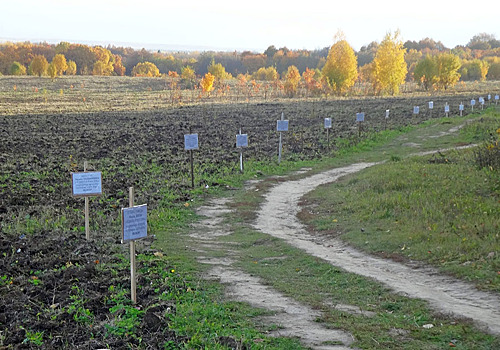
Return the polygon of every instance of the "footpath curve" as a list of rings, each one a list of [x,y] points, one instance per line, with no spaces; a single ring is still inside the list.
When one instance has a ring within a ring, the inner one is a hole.
[[[262,232],[281,239],[292,245],[347,271],[372,278],[383,283],[390,288],[413,298],[418,298],[428,301],[433,309],[443,313],[472,319],[475,324],[486,331],[496,335],[500,335],[500,297],[491,293],[479,291],[472,285],[441,274],[437,270],[430,267],[422,267],[410,266],[388,260],[375,257],[349,246],[340,240],[335,238],[313,237],[308,233],[304,225],[300,223],[296,216],[300,209],[298,204],[302,196],[311,191],[318,186],[335,181],[345,175],[357,172],[379,163],[359,163],[327,171],[297,180],[283,182],[273,187],[265,194],[263,203],[258,211],[254,227]]]

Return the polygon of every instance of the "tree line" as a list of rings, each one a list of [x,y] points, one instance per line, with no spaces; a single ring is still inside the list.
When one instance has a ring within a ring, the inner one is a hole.
[[[476,35],[465,45],[459,45],[452,49],[446,48],[441,42],[428,38],[418,41],[401,41],[398,33],[388,33],[380,43],[373,42],[356,52],[342,34],[337,35],[334,45],[317,50],[290,50],[285,47],[276,48],[273,44],[261,53],[247,51],[239,52],[187,52],[167,53],[112,46],[104,47],[62,42],[56,44],[22,42],[0,44],[0,75],[32,75],[56,77],[62,75],[99,75],[103,76],[118,75],[180,78],[182,88],[194,88],[199,86],[205,91],[210,91],[210,85],[224,79],[268,81],[281,86],[289,95],[293,95],[294,87],[301,82],[311,94],[328,91],[339,94],[347,93],[355,82],[368,82],[374,94],[396,94],[403,81],[415,81],[425,89],[446,89],[462,80],[500,80],[500,42],[492,35],[483,33]],[[385,78],[383,72],[390,67],[393,73]],[[205,79],[203,85],[198,85],[197,79]]]

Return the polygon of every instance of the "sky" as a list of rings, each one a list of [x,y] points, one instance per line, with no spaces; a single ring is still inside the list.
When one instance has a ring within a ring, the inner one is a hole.
[[[352,47],[357,50],[373,41],[381,41],[386,33],[399,30],[403,41],[410,40],[418,41],[427,37],[440,41],[447,47],[452,48],[457,45],[466,45],[473,36],[480,33],[492,34],[500,40],[500,26],[498,22],[498,10],[462,0],[450,1],[424,0],[409,2],[394,0],[354,0],[349,1],[323,0],[288,1],[256,0],[244,1],[230,0],[62,0],[0,0],[0,41],[63,42],[124,46],[131,46],[135,48],[182,50],[251,51],[262,52],[271,45],[293,49],[320,49],[332,45],[336,33],[341,30]]]

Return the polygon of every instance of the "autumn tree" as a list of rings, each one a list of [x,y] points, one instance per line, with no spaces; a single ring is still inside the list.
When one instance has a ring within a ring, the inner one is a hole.
[[[229,78],[230,76],[226,71],[224,66],[220,63],[215,63],[213,59],[212,62],[207,68],[209,73],[213,75],[215,77],[216,81],[218,81]]]
[[[41,76],[46,74],[49,64],[47,60],[44,56],[40,55],[36,55],[33,59],[29,67],[29,71],[32,75],[36,75]]]
[[[275,68],[271,66],[266,68],[262,67],[252,74],[252,78],[256,80],[265,81],[273,81],[277,79],[278,79],[278,74]]]
[[[48,67],[47,70],[47,74],[53,79],[55,79],[58,75],[58,70],[54,62],[51,62]]]
[[[372,84],[376,93],[385,93],[395,95],[399,93],[400,85],[404,83],[407,72],[407,68],[405,60],[405,54],[406,50],[403,45],[403,43],[399,37],[399,32],[393,33],[395,34],[387,33],[377,50],[373,63]]]
[[[75,62],[70,60],[66,62],[68,63],[67,64],[66,75],[76,75],[77,71],[77,67]]]
[[[56,54],[52,60],[52,62],[51,62],[54,66],[56,70],[56,75],[59,76],[63,74],[67,69],[68,67],[66,59],[64,55],[62,54]]]
[[[342,94],[347,92],[354,84],[358,76],[357,65],[357,59],[352,48],[345,39],[341,39],[333,44],[329,51],[325,65],[322,70],[322,74],[329,86],[334,92]]]
[[[99,46],[93,47],[93,51],[97,60],[93,65],[92,72],[93,75],[110,76],[114,71],[114,57],[109,50]]]
[[[285,80],[284,89],[286,94],[290,97],[294,96],[296,94],[299,82],[300,82],[301,77],[299,72],[296,66],[292,65],[293,66],[289,66],[287,71],[285,75]]]
[[[210,93],[213,89],[213,85],[216,77],[209,72],[205,74],[200,83],[201,89],[202,87],[203,92]]]
[[[20,63],[18,62],[13,62],[10,68],[9,73],[12,75],[26,75],[26,67]]]
[[[124,76],[126,72],[126,69],[122,62],[122,57],[119,55],[113,55],[114,58],[113,69],[114,74],[118,76]]]
[[[190,66],[186,66],[181,68],[181,76],[180,74],[181,82],[181,87],[190,89],[194,88],[195,84],[195,79],[196,77],[194,69]]]
[[[138,63],[132,70],[132,76],[151,77],[157,77],[161,76],[157,66],[150,62],[144,62],[142,63]]]

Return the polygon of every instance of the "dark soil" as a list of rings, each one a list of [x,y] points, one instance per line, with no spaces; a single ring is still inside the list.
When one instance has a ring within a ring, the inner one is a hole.
[[[124,287],[130,289],[129,268],[119,257],[122,250],[111,242],[97,243],[87,241],[78,234],[63,232],[43,232],[38,234],[16,237],[0,234],[0,268],[2,272],[0,286],[1,303],[0,308],[0,349],[39,349],[43,340],[43,349],[85,349],[139,347],[150,349],[163,349],[163,344],[169,341],[181,345],[186,339],[169,330],[164,317],[165,312],[175,312],[175,302],[160,301],[158,297],[165,289],[153,293],[152,288],[138,288],[139,304],[135,306],[142,318],[132,332],[122,334],[113,328],[115,322],[122,316],[110,311],[116,304],[111,290]],[[139,281],[146,286],[154,284],[154,277],[147,274]],[[131,306],[129,291],[119,300],[125,305]],[[37,343],[36,334],[40,337]],[[110,255],[110,250],[116,253]]]

